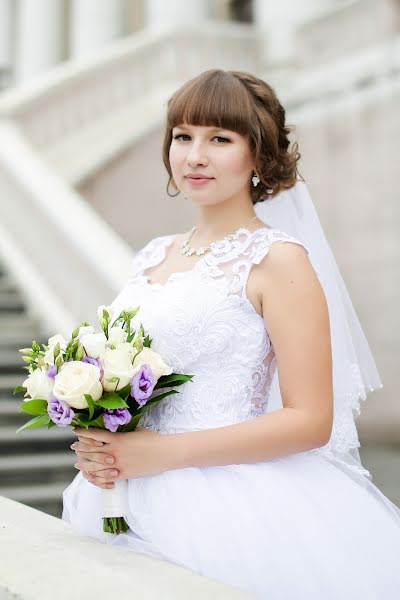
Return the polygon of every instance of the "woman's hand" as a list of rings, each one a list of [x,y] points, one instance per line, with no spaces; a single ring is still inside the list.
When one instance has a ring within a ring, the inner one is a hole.
[[[78,457],[78,461],[74,466],[82,472],[83,477],[98,487],[108,489],[114,487],[114,480],[134,478],[162,472],[168,469],[165,448],[166,437],[152,430],[141,427],[137,427],[134,432],[112,432],[95,428],[86,429],[77,427],[74,432],[78,437],[78,441],[71,445]]]

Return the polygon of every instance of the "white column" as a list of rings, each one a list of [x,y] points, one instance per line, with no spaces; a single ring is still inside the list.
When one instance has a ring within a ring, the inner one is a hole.
[[[266,63],[272,66],[283,66],[292,62],[295,57],[295,31],[297,26],[312,16],[319,8],[321,11],[321,5],[319,0],[303,0],[295,2],[292,0],[253,0],[253,13],[254,23],[264,44],[264,58]]]
[[[11,51],[11,0],[0,0],[0,70],[8,69],[10,65]]]
[[[178,24],[184,24],[189,25],[194,24],[202,20],[207,19],[208,15],[208,6],[206,0],[145,0],[145,25],[154,28]]]
[[[92,53],[113,40],[121,36],[124,32],[124,12],[125,4],[123,0],[72,0],[71,12],[70,35],[70,53],[72,57],[78,57]]]
[[[23,82],[52,67],[62,59],[63,19],[63,0],[19,0],[18,8],[16,12],[17,17],[16,30],[16,61],[15,70],[17,83]]]

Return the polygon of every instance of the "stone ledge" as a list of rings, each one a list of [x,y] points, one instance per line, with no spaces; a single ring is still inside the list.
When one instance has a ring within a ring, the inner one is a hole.
[[[121,600],[136,598],[143,600],[188,600],[212,599],[225,600],[251,600],[252,596],[211,579],[207,578],[175,564],[130,551],[113,548],[88,537],[79,536],[64,521],[0,496],[0,600],[55,600],[69,600],[73,597],[98,600],[115,597]]]

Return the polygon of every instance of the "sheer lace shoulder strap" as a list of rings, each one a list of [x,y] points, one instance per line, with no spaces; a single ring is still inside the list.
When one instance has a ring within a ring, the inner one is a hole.
[[[248,251],[248,255],[251,259],[252,263],[259,264],[264,257],[268,254],[271,244],[278,241],[283,242],[290,242],[298,244],[304,247],[309,255],[309,250],[305,244],[298,239],[281,230],[273,228],[272,229],[262,228],[263,229],[256,230],[247,249]]]
[[[268,254],[270,247],[274,242],[292,242],[301,245],[309,253],[308,249],[303,242],[281,230],[274,228],[263,227],[252,232],[244,231],[245,240],[236,240],[230,246],[228,251],[223,254],[222,258],[217,256],[213,259],[217,264],[212,263],[215,276],[223,276],[228,286],[228,294],[233,295],[246,296],[247,281],[253,264],[259,264],[263,258]]]
[[[173,236],[169,235],[164,235],[153,238],[134,254],[132,261],[131,277],[133,278],[141,274],[144,269],[160,262],[164,255],[166,244]]]

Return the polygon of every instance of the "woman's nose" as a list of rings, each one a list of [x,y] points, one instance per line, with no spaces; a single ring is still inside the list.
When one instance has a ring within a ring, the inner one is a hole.
[[[193,143],[188,150],[187,159],[187,163],[190,165],[202,164],[203,165],[207,164],[208,160],[206,151],[205,146],[200,143]]]

